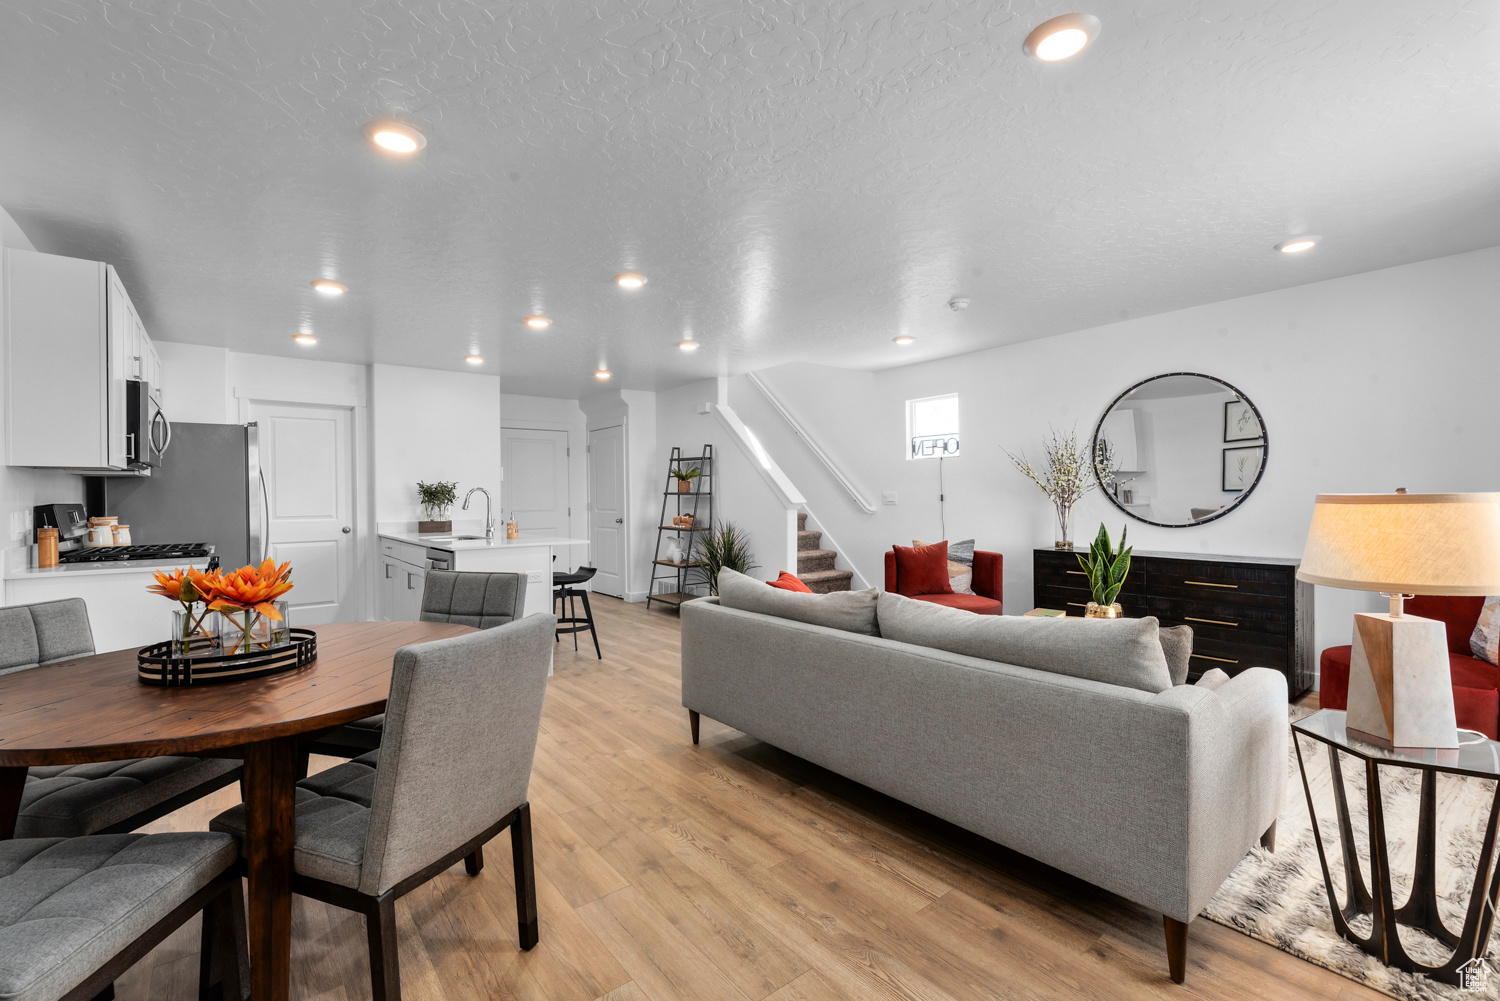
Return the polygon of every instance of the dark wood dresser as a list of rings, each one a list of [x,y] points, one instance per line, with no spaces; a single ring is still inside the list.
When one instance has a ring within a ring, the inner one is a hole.
[[[1137,551],[1118,600],[1127,616],[1156,616],[1163,626],[1187,624],[1195,631],[1190,681],[1216,666],[1233,675],[1251,666],[1270,667],[1285,673],[1293,700],[1311,687],[1315,670],[1312,585],[1296,580],[1298,560]],[[1034,550],[1034,606],[1061,610],[1080,617],[1091,596],[1077,558],[1088,550]]]

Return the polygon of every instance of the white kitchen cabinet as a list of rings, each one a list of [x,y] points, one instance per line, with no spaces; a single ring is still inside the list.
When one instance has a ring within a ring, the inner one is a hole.
[[[126,469],[126,380],[135,376],[135,348],[145,336],[131,301],[114,269],[103,263],[8,248],[4,259],[7,434],[8,465],[108,471]]]
[[[400,564],[401,575],[397,582],[397,621],[416,621],[420,619],[426,570],[409,564]]]
[[[400,573],[400,561],[385,556],[380,560],[381,576],[378,582],[379,621],[397,621],[396,589],[398,580],[404,580],[404,576]]]

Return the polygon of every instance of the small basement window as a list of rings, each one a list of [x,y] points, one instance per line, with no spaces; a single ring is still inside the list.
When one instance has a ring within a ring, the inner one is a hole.
[[[907,401],[907,415],[908,459],[918,459],[956,457],[960,454],[959,420],[959,404],[957,394],[940,396]]]

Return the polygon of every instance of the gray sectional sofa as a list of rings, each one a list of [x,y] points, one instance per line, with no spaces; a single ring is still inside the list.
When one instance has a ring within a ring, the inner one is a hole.
[[[1141,635],[1155,637],[1156,620],[1136,620],[1128,644],[1103,621],[974,616],[874,591],[848,594],[821,612],[810,599],[833,597],[756,591],[720,578],[721,598],[686,603],[682,615],[682,703],[689,711],[695,743],[700,713],[1165,915],[1171,979],[1183,982],[1187,926],[1258,839],[1270,848],[1285,792],[1289,735],[1285,678],[1277,671],[1251,667],[1218,686],[1172,684],[1143,650]],[[986,643],[1034,664],[1051,656],[1064,672],[971,655]],[[1126,685],[1089,679],[1091,662]],[[961,650],[956,652],[889,638],[892,633]],[[988,617],[998,634],[967,624]],[[1140,660],[1121,675],[1118,660]]]

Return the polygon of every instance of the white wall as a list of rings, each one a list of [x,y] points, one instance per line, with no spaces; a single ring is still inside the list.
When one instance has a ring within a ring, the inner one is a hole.
[[[0,466],[0,547],[0,566],[25,566],[29,558],[33,506],[42,503],[81,503],[83,499],[83,482],[80,476],[48,470]],[[37,249],[5,210],[0,207],[0,253],[5,248],[33,251]],[[0,350],[0,441],[4,441],[6,413],[3,396],[8,374],[3,370],[5,353]],[[5,317],[3,282],[0,282],[0,325]],[[66,405],[66,388],[60,387],[59,405]]]
[[[899,504],[862,515],[782,424],[767,422],[756,430],[854,560],[876,567],[892,541],[939,537],[938,463],[903,459],[904,400],[959,392],[964,455],[944,462],[947,539],[976,538],[979,546],[1005,555],[1005,607],[1014,614],[1031,607],[1032,549],[1053,541],[1052,506],[1008,463],[1002,447],[1036,456],[1049,424],[1087,436],[1111,399],[1133,383],[1163,372],[1195,371],[1223,378],[1255,401],[1265,418],[1270,448],[1262,485],[1235,513],[1205,525],[1170,530],[1132,522],[1130,540],[1142,549],[1299,557],[1315,497],[1319,492],[1500,490],[1500,436],[1496,436],[1494,373],[1500,369],[1500,247],[1480,251],[1238,299],[876,373],[791,364],[760,373],[878,504],[880,491],[897,490]],[[1380,606],[1374,596],[1319,587],[1316,598],[1318,647],[1348,642],[1352,611]],[[1095,492],[1075,512],[1074,539],[1091,537],[1102,519],[1114,527],[1124,516]],[[734,403],[755,391],[735,386]]]
[[[460,500],[469,489],[480,485],[489,491],[495,503],[494,514],[499,524],[501,493],[500,427],[501,407],[498,376],[450,372],[376,364],[371,366],[372,434],[376,518],[379,522],[419,520],[421,513],[416,481],[457,480]],[[483,511],[470,505],[469,517],[483,519]],[[464,518],[456,504],[452,513],[456,519]]]
[[[569,533],[574,538],[589,538],[587,507],[588,500],[587,420],[578,400],[530,396],[517,394],[502,394],[500,406],[502,428],[519,428],[529,430],[556,430],[568,432],[569,504],[572,512]],[[559,554],[559,563],[566,559],[570,568],[590,563],[589,546],[573,546],[567,555]],[[507,485],[503,504],[506,510],[511,509]],[[505,455],[502,442],[502,463],[509,464],[509,457]]]

